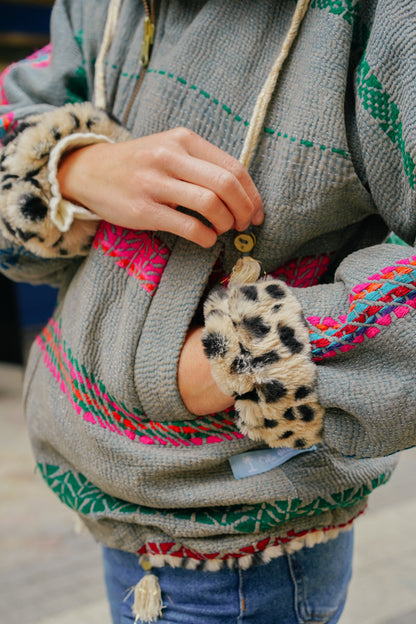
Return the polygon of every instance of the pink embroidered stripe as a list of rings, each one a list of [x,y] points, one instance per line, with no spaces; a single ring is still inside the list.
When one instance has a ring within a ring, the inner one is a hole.
[[[1,145],[1,140],[4,138],[8,131],[12,129],[14,125],[13,122],[14,118],[14,114],[11,112],[4,114],[0,116],[0,147]]]
[[[169,249],[164,245],[150,232],[135,231],[116,226],[103,221],[98,230],[93,243],[94,249],[100,249],[108,256],[112,258],[118,266],[127,271],[128,275],[140,280],[141,285],[149,294],[153,295],[160,281],[165,266],[168,260],[170,253]]]
[[[0,76],[0,105],[8,105],[9,103],[5,92],[4,85],[5,78],[16,65],[29,63],[34,68],[38,69],[48,67],[50,64],[52,56],[52,45],[48,43],[48,45],[22,60],[17,63],[13,63],[2,72]]]
[[[31,55],[26,58],[23,62],[30,62],[33,67],[38,68],[44,68],[49,66],[51,62],[52,56],[52,44],[50,43],[42,48],[36,51]]]
[[[309,322],[315,329],[310,331],[310,339],[312,347],[312,354],[315,361],[320,361],[324,358],[332,357],[341,352],[347,352],[363,342],[367,338],[372,338],[379,334],[382,328],[389,325],[396,318],[400,319],[407,315],[411,310],[416,308],[416,255],[410,258],[397,261],[395,265],[383,268],[380,272],[369,277],[367,282],[355,286],[350,297],[350,308],[347,314],[340,316],[337,320],[330,317],[307,317]]]
[[[305,256],[291,259],[267,275],[283,281],[290,286],[303,288],[312,286],[318,284],[320,279],[328,269],[332,255],[324,254],[312,256]],[[217,277],[219,281],[226,286],[229,280],[229,274],[221,279],[219,272],[221,268],[217,263],[214,268],[212,277]],[[210,278],[210,286],[214,286],[214,280]]]
[[[10,104],[5,91],[4,83],[7,76],[16,65],[29,63],[33,68],[39,69],[47,67],[50,65],[52,54],[52,47],[50,43],[48,45],[22,60],[7,67],[0,75],[0,106],[8,106]],[[0,147],[1,145],[1,141],[9,130],[13,130],[16,124],[13,124],[14,116],[13,112],[10,111],[0,116]]]
[[[280,279],[290,286],[302,288],[309,287],[318,284],[320,279],[329,267],[331,256],[326,254],[312,256],[306,256],[290,260],[269,275],[273,277]]]
[[[73,409],[90,425],[97,425],[119,435],[125,435],[130,439],[143,444],[199,446],[206,443],[213,444],[244,438],[236,428],[231,409],[219,414],[197,418],[192,421],[178,421],[160,422],[148,420],[142,411],[130,408],[118,401],[108,392],[103,383],[86,370],[68,351],[62,338],[60,325],[52,318],[36,340],[43,353],[45,364],[55,379],[61,390],[68,398]]]

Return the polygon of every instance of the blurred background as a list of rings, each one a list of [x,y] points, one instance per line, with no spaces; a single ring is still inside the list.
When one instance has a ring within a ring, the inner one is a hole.
[[[46,286],[35,287],[25,284],[13,284],[0,273],[0,361],[21,364],[25,361],[29,344],[35,335],[49,317],[55,303],[56,295],[55,290]],[[4,2],[0,0],[0,72],[13,62],[24,58],[48,43],[49,39],[49,20],[53,0],[9,0]]]
[[[50,316],[56,301],[56,291],[46,286],[33,287],[25,284],[13,284],[0,274],[0,577],[0,621],[5,624],[110,624],[102,579],[99,546],[84,532],[79,532],[75,517],[45,486],[36,471],[25,426],[21,398],[24,364],[33,338]],[[356,550],[353,579],[345,612],[339,624],[416,624],[416,453],[414,449],[403,453],[397,470],[388,484],[377,490],[371,498],[368,512],[356,522]],[[27,56],[48,43],[49,16],[52,0],[0,0],[0,71],[13,62]],[[412,370],[413,363],[409,363],[409,375]]]

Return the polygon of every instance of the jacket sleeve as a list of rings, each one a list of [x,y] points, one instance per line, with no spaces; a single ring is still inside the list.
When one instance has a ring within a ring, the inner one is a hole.
[[[416,389],[414,367],[416,347],[416,203],[416,15],[413,1],[402,2],[379,2],[365,52],[356,71],[356,122],[366,181],[381,215],[389,227],[410,246],[385,244],[358,251],[347,257],[338,267],[334,284],[294,290],[309,324],[312,352],[318,371],[318,397],[325,410],[325,443],[345,455],[356,457],[375,457],[389,454],[416,445]]]
[[[96,142],[124,140],[129,134],[105,112],[96,108],[88,101],[92,96],[92,68],[86,71],[81,35],[83,27],[83,2],[58,0],[53,9],[51,25],[51,45],[6,69],[0,79],[0,208],[0,228],[2,248],[8,257],[13,248],[13,271],[9,271],[10,262],[2,262],[2,270],[15,279],[35,281],[52,280],[51,266],[58,272],[74,259],[86,255],[97,227],[97,218],[83,208],[62,199],[56,177],[59,159],[66,150]],[[56,260],[45,263],[44,258]]]

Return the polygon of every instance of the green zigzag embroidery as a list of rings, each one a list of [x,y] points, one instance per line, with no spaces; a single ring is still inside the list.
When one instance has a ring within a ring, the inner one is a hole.
[[[70,471],[64,471],[58,466],[40,463],[38,465],[42,476],[48,485],[64,504],[76,511],[88,516],[133,514],[137,516],[159,515],[218,527],[218,529],[231,528],[237,533],[250,533],[266,531],[292,519],[305,516],[315,516],[332,509],[349,507],[362,500],[370,494],[372,490],[388,481],[390,474],[384,474],[372,480],[370,484],[348,489],[331,495],[326,499],[321,497],[306,505],[299,499],[243,506],[235,506],[186,511],[155,509],[125,502],[103,492],[86,479],[84,475]]]
[[[400,115],[400,111],[396,104],[392,101],[391,97],[383,88],[381,83],[373,73],[368,62],[364,57],[361,62],[357,74],[358,94],[364,108],[375,120],[379,121],[379,127],[399,149],[403,160],[404,170],[412,190],[415,186],[415,173],[414,175],[415,164],[410,154],[406,149],[405,143],[403,137],[403,132],[402,123],[399,119]]]
[[[335,14],[340,16],[350,24],[353,25],[358,18],[361,10],[360,3],[355,0],[312,0],[311,8],[325,9],[329,9],[330,13]]]

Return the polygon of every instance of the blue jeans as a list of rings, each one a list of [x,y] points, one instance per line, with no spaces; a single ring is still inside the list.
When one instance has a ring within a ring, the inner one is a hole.
[[[353,541],[353,531],[347,531],[334,540],[284,556],[274,559],[270,563],[252,567],[247,570],[222,570],[218,572],[203,572],[169,567],[155,568],[151,571],[158,576],[164,605],[162,623],[168,624],[335,624],[339,620],[345,603],[348,584],[351,576]],[[136,555],[104,547],[104,565],[106,585],[114,624],[131,624],[135,621],[132,612],[133,594],[128,590],[139,581],[143,574]]]

